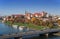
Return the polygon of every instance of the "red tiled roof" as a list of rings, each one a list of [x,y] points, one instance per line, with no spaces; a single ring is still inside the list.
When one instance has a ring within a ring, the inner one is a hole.
[[[13,14],[13,16],[22,16],[24,14]]]
[[[34,15],[43,15],[40,13],[34,13]]]

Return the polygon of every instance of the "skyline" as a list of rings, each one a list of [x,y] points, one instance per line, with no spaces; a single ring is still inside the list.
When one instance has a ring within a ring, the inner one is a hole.
[[[18,14],[24,14],[26,10],[27,11],[33,13],[37,12],[41,12],[44,11],[50,14],[52,14],[59,15],[60,11],[60,0],[0,0],[0,15],[5,15]]]

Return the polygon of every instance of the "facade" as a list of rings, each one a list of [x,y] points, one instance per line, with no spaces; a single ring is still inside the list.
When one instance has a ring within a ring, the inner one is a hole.
[[[22,14],[15,14],[11,16],[12,18],[23,17],[25,16]]]
[[[25,18],[30,19],[31,19],[32,15],[31,13],[25,13]]]
[[[31,19],[33,17],[39,18],[42,17],[46,17],[47,13],[45,12],[38,12],[40,13],[37,12],[33,14],[31,13],[25,13],[25,17],[28,19]]]

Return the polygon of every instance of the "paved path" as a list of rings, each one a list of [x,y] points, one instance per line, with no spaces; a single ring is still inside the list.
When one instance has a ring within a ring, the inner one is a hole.
[[[1,35],[0,38],[8,38],[17,37],[21,37],[30,35],[41,34],[45,34],[49,33],[60,32],[60,29],[44,29],[46,30],[42,30],[32,31],[22,32],[11,34]]]

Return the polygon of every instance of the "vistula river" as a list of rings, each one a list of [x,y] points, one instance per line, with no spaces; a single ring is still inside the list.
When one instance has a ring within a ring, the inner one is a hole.
[[[0,35],[4,35],[2,34],[6,35],[5,34],[17,33],[18,31],[18,29],[16,29],[12,28],[12,27],[0,22]],[[38,36],[32,37],[22,38],[25,39],[60,39],[60,33],[59,35],[49,36],[50,37],[42,36]],[[15,38],[11,38],[9,39],[13,39]],[[0,37],[0,39],[1,39],[1,38]]]

